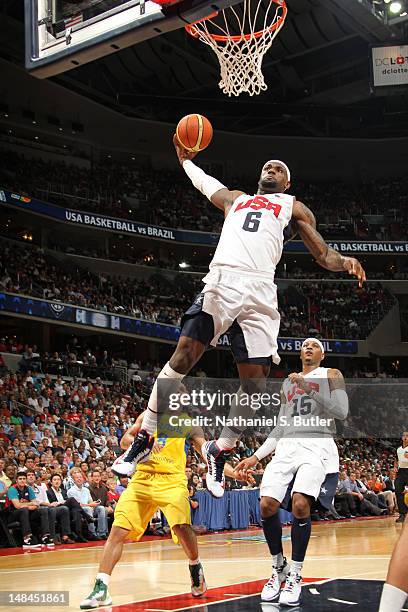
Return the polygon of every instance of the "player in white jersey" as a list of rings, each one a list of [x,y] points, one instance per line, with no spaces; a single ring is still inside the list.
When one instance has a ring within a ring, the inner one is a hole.
[[[298,606],[301,598],[301,572],[311,533],[311,505],[318,500],[327,508],[331,505],[337,485],[339,468],[339,455],[333,436],[335,432],[335,419],[344,420],[348,413],[348,400],[342,375],[338,370],[319,367],[324,357],[324,347],[318,339],[308,338],[303,342],[301,352],[302,372],[290,374],[283,384],[281,394],[281,405],[277,424],[265,442],[251,457],[240,462],[235,469],[238,476],[272,453],[276,453],[264,471],[260,488],[263,529],[273,560],[272,578],[265,584],[261,596],[262,600],[289,606]],[[292,561],[290,568],[283,556],[282,541],[282,528],[278,512],[281,506],[291,510],[293,514],[291,534],[292,546]],[[286,578],[285,589],[280,589]]]
[[[205,286],[182,320],[180,337],[175,352],[160,373],[151,394],[141,430],[127,454],[114,468],[118,474],[132,474],[137,463],[146,459],[151,450],[157,423],[158,404],[163,400],[163,409],[167,410],[169,393],[177,392],[178,384],[193,368],[210,344],[216,346],[219,336],[228,331],[231,349],[236,362],[241,383],[237,401],[231,404],[230,416],[240,415],[239,394],[262,392],[262,385],[269,373],[271,362],[279,363],[277,340],[280,322],[274,273],[282,253],[285,229],[291,224],[290,236],[297,232],[319,265],[331,271],[345,271],[357,277],[360,287],[365,279],[364,270],[356,258],[345,257],[329,247],[317,231],[314,215],[304,204],[285,192],[290,188],[290,171],[286,164],[278,160],[270,160],[263,166],[258,183],[258,192],[252,196],[238,190],[229,190],[216,179],[208,175],[191,161],[195,154],[184,149],[174,137],[174,142],[179,161],[191,181],[215,206],[223,211],[225,219],[217,248],[210,266],[210,270],[204,279]],[[223,495],[223,468],[228,451],[233,448],[243,429],[225,427],[216,443],[208,443],[204,452],[208,463],[207,486],[215,496]]]

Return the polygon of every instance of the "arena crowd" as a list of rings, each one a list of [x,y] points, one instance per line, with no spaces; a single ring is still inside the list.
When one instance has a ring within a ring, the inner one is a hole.
[[[78,165],[28,157],[14,151],[3,149],[0,153],[0,187],[25,195],[35,197],[71,208],[102,213],[174,228],[189,229],[211,232],[219,232],[223,218],[192,186],[181,170],[173,171],[154,168],[146,162],[142,164],[136,159],[125,162],[107,158],[99,163],[90,164],[78,159]],[[403,229],[407,221],[407,201],[408,185],[407,178],[396,177],[395,179],[350,183],[331,182],[318,184],[309,184],[298,181],[293,182],[290,192],[308,205],[317,216],[320,230],[327,239],[346,238],[356,238],[378,240],[396,240],[405,239]],[[256,192],[256,177],[224,177],[216,176],[231,187],[252,193]],[[178,215],[181,206],[184,215]]]
[[[60,542],[86,541],[106,538],[117,500],[128,483],[127,478],[116,479],[111,469],[114,460],[120,453],[120,438],[145,407],[148,395],[154,380],[154,371],[149,376],[150,380],[133,380],[128,383],[118,382],[109,383],[98,378],[93,381],[74,378],[65,379],[57,375],[40,375],[29,370],[24,373],[12,373],[3,367],[0,376],[0,500],[10,507],[16,487],[30,487],[40,504],[37,518],[40,523],[40,543],[51,547]],[[341,438],[339,442],[342,472],[334,506],[328,515],[316,510],[314,516],[316,520],[358,516],[392,514],[396,509],[395,486],[395,448],[391,441],[347,439]],[[193,509],[195,492],[206,489],[206,467],[201,458],[190,449],[187,459],[186,471]],[[249,456],[261,445],[267,434],[256,433],[243,435],[229,461],[234,465],[241,459]],[[12,517],[20,521],[26,547],[34,546],[36,542],[31,536],[30,512],[21,513],[11,507]],[[267,462],[267,458],[256,465],[254,476],[257,485]],[[227,478],[227,488],[242,488],[242,483]],[[153,532],[157,532],[158,519],[152,525]]]
[[[199,277],[179,274],[173,281],[155,272],[146,280],[109,276],[105,274],[97,275],[76,265],[68,267],[36,247],[4,242],[0,247],[0,287],[5,291],[69,303],[102,311],[127,315],[160,323],[179,325],[183,314],[203,287]],[[281,336],[302,336],[320,334],[327,338],[364,339],[394,304],[393,296],[379,283],[367,283],[359,290],[354,283],[319,282],[311,283],[300,282],[281,291],[279,295],[281,318]],[[336,308],[337,301],[341,301],[341,309]]]

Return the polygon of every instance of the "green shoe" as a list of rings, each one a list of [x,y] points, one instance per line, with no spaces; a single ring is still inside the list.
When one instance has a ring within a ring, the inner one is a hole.
[[[112,599],[108,592],[108,587],[101,579],[96,579],[93,589],[89,596],[80,603],[80,608],[85,610],[98,608],[100,606],[108,606],[112,603]]]
[[[189,566],[191,579],[191,592],[194,597],[200,597],[204,595],[207,590],[207,586],[205,581],[203,569],[201,563],[197,563],[199,564]]]

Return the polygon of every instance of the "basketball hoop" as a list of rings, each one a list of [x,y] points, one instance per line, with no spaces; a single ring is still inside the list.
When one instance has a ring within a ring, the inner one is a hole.
[[[267,4],[265,9],[265,0],[245,0],[242,5],[227,8],[193,24],[185,26],[186,31],[191,35],[209,46],[216,53],[220,66],[221,72],[220,89],[229,96],[237,96],[245,92],[251,96],[256,95],[267,88],[262,72],[263,57],[271,46],[275,37],[283,26],[287,13],[287,8],[285,0],[266,0]]]

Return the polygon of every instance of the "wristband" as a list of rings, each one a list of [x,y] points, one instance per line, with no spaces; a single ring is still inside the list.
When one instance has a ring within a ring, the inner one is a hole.
[[[227,188],[217,179],[206,174],[202,169],[197,166],[190,160],[186,160],[181,164],[184,170],[191,181],[196,188],[211,201],[211,197],[218,191]]]

